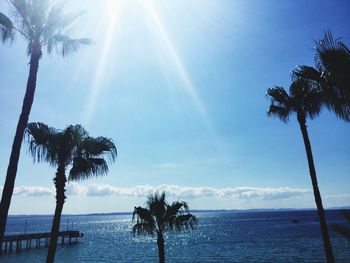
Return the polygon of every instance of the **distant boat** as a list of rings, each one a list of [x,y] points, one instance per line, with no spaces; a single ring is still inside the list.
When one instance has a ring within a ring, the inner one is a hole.
[[[294,219],[293,218],[292,223],[296,223],[294,224],[299,223],[300,223],[300,220],[298,219]]]

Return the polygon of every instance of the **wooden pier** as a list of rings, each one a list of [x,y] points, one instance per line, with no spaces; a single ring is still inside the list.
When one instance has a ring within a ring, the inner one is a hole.
[[[0,253],[4,251],[5,252],[11,252],[14,250],[18,252],[25,248],[40,248],[41,246],[48,247],[49,242],[50,238],[50,232],[46,232],[44,233],[33,233],[29,234],[9,235],[5,236],[2,243],[2,247],[0,249]],[[61,238],[61,245],[66,243],[68,244],[77,243],[79,238],[84,235],[78,231],[60,231],[59,234],[59,242]]]

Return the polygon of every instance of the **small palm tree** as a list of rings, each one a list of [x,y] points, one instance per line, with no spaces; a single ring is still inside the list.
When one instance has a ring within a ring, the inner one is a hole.
[[[29,147],[30,152],[36,162],[47,162],[52,166],[57,167],[57,171],[54,180],[56,191],[56,207],[52,225],[49,248],[47,258],[47,262],[53,262],[57,244],[60,222],[64,203],[66,198],[65,193],[65,188],[67,180],[66,171],[70,167],[68,179],[71,181],[87,179],[93,176],[104,175],[108,173],[108,164],[105,157],[108,157],[110,161],[114,161],[117,154],[116,148],[114,144],[110,139],[103,137],[94,138],[89,136],[83,127],[79,125],[72,125],[63,130],[58,130],[41,123],[28,123],[26,133],[28,135]]]
[[[159,257],[159,263],[165,263],[164,237],[164,233],[169,230],[182,231],[188,229],[193,229],[197,223],[197,220],[195,216],[189,213],[189,208],[186,202],[178,202],[180,201],[173,202],[170,206],[165,199],[165,194],[164,192],[160,194],[156,193],[148,197],[147,206],[144,208],[139,206],[134,208],[133,217],[133,222],[136,216],[136,223],[133,227],[133,231],[134,235],[157,235],[157,241]]]
[[[22,107],[22,111],[19,118],[13,143],[0,205],[0,246],[4,235],[8,213],[14,188],[22,141],[32,106],[36,87],[37,75],[39,67],[39,62],[42,56],[45,45],[49,54],[54,50],[58,51],[62,56],[66,56],[78,50],[81,45],[89,44],[91,41],[87,38],[73,39],[64,33],[82,13],[64,13],[64,1],[42,0],[9,0],[11,11],[11,18],[0,12],[0,37],[3,42],[12,41],[17,33],[22,36],[27,43],[27,53],[30,58],[29,65],[29,73]]]
[[[314,82],[319,85],[319,87],[322,91],[324,98],[324,103],[327,108],[333,111],[340,118],[347,121],[350,121],[350,50],[343,42],[338,39],[334,39],[331,32],[326,32],[323,38],[315,43],[315,67],[305,66],[299,66],[293,73],[294,78],[304,78]]]
[[[319,190],[311,146],[308,134],[306,122],[306,118],[313,119],[318,116],[321,110],[322,100],[323,98],[318,86],[313,85],[313,82],[303,79],[297,79],[290,85],[289,93],[282,87],[271,88],[267,90],[267,96],[270,100],[271,104],[267,113],[270,116],[276,116],[284,122],[286,123],[292,113],[296,113],[303,138],[308,162],[310,175],[318,214],[323,238],[324,246],[328,263],[334,262],[331,242],[329,237],[325,214],[322,203],[321,195]]]

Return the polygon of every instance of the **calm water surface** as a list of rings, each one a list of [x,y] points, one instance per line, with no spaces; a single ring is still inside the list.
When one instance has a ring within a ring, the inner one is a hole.
[[[284,262],[325,262],[323,247],[316,211],[302,211],[284,212],[278,211],[276,212],[222,212],[196,213],[200,223],[194,232],[175,234],[169,233],[166,237],[166,262]],[[143,237],[134,238],[131,232],[132,226],[131,215],[120,214],[116,215],[103,215],[63,216],[61,230],[72,229],[82,231],[84,235],[79,244],[59,246],[57,251],[56,262],[158,262],[157,249],[155,238]],[[25,221],[27,221],[26,233],[49,231],[51,224],[51,216],[14,216],[9,219],[7,234],[20,233],[24,232]],[[45,262],[46,248],[37,249],[32,248],[17,254],[15,252],[6,254],[0,258],[0,262],[21,262],[26,263]],[[350,262],[350,242],[334,233],[331,233],[336,262]],[[329,223],[346,223],[337,211],[328,211],[327,216]],[[300,223],[292,223],[293,219],[298,219]]]

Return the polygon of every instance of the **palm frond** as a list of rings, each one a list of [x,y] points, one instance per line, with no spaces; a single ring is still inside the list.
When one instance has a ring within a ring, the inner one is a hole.
[[[332,35],[331,31],[326,31],[323,37],[320,41],[316,41],[315,44],[315,48],[316,52],[315,56],[316,60],[318,59],[322,60],[323,54],[324,54],[331,50],[336,51],[347,53],[349,53],[349,49],[347,47],[340,39],[341,38],[334,39],[333,35]]]
[[[151,211],[146,208],[143,208],[139,206],[134,208],[133,216],[132,217],[132,221],[136,220],[137,221],[133,228],[133,232],[135,236],[135,234],[142,235],[140,234],[154,235],[156,232],[156,223],[151,213]]]
[[[308,117],[312,119],[316,117],[320,114],[322,107],[325,102],[324,98],[324,94],[318,83],[312,80],[305,78],[295,78],[290,86],[289,90],[289,94],[281,87],[276,87],[268,90],[267,95],[270,99],[271,104],[267,113],[269,117],[270,116],[275,116],[279,118],[284,122],[288,121],[290,116],[293,112],[297,113],[298,118],[300,117],[304,118]]]
[[[9,18],[4,14],[0,12],[0,36],[3,43],[9,40],[12,41],[14,38],[15,33],[14,31],[13,24],[10,18]]]
[[[83,180],[87,179],[91,177],[99,176],[107,174],[109,169],[105,159],[101,158],[89,158],[75,157],[73,160],[73,164],[69,174],[69,180],[75,181],[79,180]]]
[[[173,205],[167,205],[167,215],[168,217],[172,217],[177,215],[187,213],[189,212],[189,208],[187,203],[183,201],[176,201],[171,204]]]
[[[33,26],[30,22],[30,13],[34,10],[31,6],[31,1],[21,0],[10,0],[13,6],[12,16],[16,22],[16,26],[17,28],[28,41],[32,41],[34,39],[35,35],[35,31]]]
[[[177,215],[174,221],[174,228],[176,231],[180,231],[185,230],[194,229],[198,223],[197,219],[194,215],[190,214],[186,214],[182,215]]]
[[[71,160],[72,166],[69,177],[70,180],[79,180],[86,179],[93,176],[97,176],[104,175],[108,173],[108,165],[105,157],[109,157],[110,162],[114,161],[116,154],[116,148],[111,139],[108,139],[104,137],[100,137],[94,138],[89,136],[85,129],[80,125],[70,125],[65,129],[64,133],[67,134],[67,138],[65,140],[65,149],[68,149],[69,154],[71,154],[72,158]],[[72,142],[69,144],[69,140]]]
[[[327,101],[327,105],[326,103],[327,108],[335,113],[337,117],[345,121],[349,122],[350,120],[350,104],[347,99],[337,98],[339,99],[333,99],[329,101]]]
[[[290,89],[290,95],[294,110],[296,112],[312,119],[319,115],[322,108],[323,100],[323,94],[319,88],[319,86],[312,81],[305,79],[297,79],[291,84]]]
[[[58,1],[52,5],[49,11],[47,16],[47,20],[43,30],[43,34],[50,35],[49,32],[55,32],[55,29],[57,29],[56,23],[60,22],[61,19],[64,14],[64,9],[66,2],[67,1]]]
[[[29,151],[33,157],[33,160],[39,162],[45,161],[54,166],[58,164],[57,142],[58,142],[59,131],[44,124],[39,122],[35,123],[31,123],[27,124],[27,127],[25,132],[27,139],[29,143]]]
[[[75,157],[79,157],[76,154],[77,145],[79,145],[83,139],[83,137],[87,134],[85,130],[82,126],[78,125],[68,125],[64,130],[60,131],[60,139],[57,143],[57,148],[59,159],[60,164],[64,164],[66,166],[72,164]]]
[[[270,105],[269,110],[268,108],[267,114],[268,116],[272,116],[277,117],[285,123],[287,123],[289,120],[290,114],[291,116],[291,111],[285,107],[283,106]]]
[[[146,208],[143,208],[139,206],[134,208],[133,219],[133,221],[136,215],[138,219],[139,220],[146,221],[150,223],[153,223],[154,221],[150,210]]]
[[[75,146],[79,146],[84,140],[87,136],[88,138],[88,132],[79,124],[75,125],[71,125],[67,126],[63,132],[63,133],[67,134],[67,137],[70,137],[73,142],[74,142]]]
[[[87,38],[73,39],[65,35],[61,34],[55,34],[48,39],[47,44],[47,52],[50,53],[55,49],[57,53],[61,54],[64,57],[71,54],[76,52],[84,45],[89,45],[93,42],[91,40]]]
[[[47,20],[47,18],[51,5],[52,0],[31,0],[33,1],[28,1],[30,4],[29,20],[31,25],[33,26],[34,31],[38,37],[41,33],[42,29],[45,24]]]
[[[133,232],[134,236],[137,235],[142,235],[146,234],[147,235],[151,235],[151,236],[155,234],[155,233],[152,227],[147,223],[136,223],[133,227]]]
[[[181,230],[181,222],[178,220],[179,216],[182,216],[186,214],[189,215],[189,208],[186,202],[174,201],[171,206],[169,204],[167,207],[166,216],[168,221],[169,227],[170,230],[174,230],[174,228],[179,231]]]
[[[59,32],[61,32],[65,30],[75,22],[78,18],[84,14],[84,12],[78,12],[65,14],[64,11],[64,4],[63,2],[59,2],[51,8],[49,13],[48,16],[47,21],[43,29],[42,34],[43,41],[46,42],[52,36]]]
[[[175,215],[179,213],[179,212],[182,213],[182,209],[188,209],[188,207],[187,203],[183,202],[175,201],[177,202],[173,202],[172,205],[167,207],[167,211],[169,214],[170,215]]]
[[[166,208],[168,204],[166,203],[165,198],[165,193],[163,192],[160,194],[156,192],[154,195],[150,195],[148,198],[147,204],[151,213],[156,219],[158,223],[159,228],[161,228],[164,226],[163,222],[165,222],[166,218],[165,219],[166,213]],[[161,230],[163,229],[158,229]]]
[[[315,63],[318,67],[322,68],[322,72],[326,79],[334,86],[341,91],[347,90],[350,94],[350,54],[349,50],[345,44],[338,39],[334,39],[330,31],[328,31],[320,41],[316,43],[315,52]]]
[[[27,50],[28,56],[39,49],[40,49],[40,55],[43,46],[47,45],[47,51],[49,52],[56,51],[64,57],[78,51],[82,46],[91,44],[91,40],[87,38],[72,38],[65,34],[71,24],[84,13],[81,12],[71,13],[65,13],[65,6],[66,0],[8,0],[12,5],[13,9],[11,13],[14,23],[13,28],[21,34],[28,41]],[[0,26],[1,39],[7,39],[12,36],[7,28]]]
[[[266,95],[269,99],[271,104],[268,109],[267,114],[269,116],[274,116],[280,118],[284,123],[288,122],[290,114],[292,113],[292,109],[291,100],[288,94],[283,87],[279,87],[277,86],[273,88],[269,88]]]
[[[270,100],[273,104],[285,105],[288,109],[290,106],[290,99],[289,95],[286,90],[282,87],[277,86],[273,88],[269,88],[266,95]]]
[[[88,156],[99,156],[103,155],[107,157],[109,161],[113,162],[117,156],[117,149],[115,145],[111,139],[102,136],[95,138],[88,136],[87,135],[79,146],[82,153],[82,154],[86,154]]]
[[[326,80],[322,75],[322,72],[321,72],[314,68],[309,66],[301,65],[303,66],[298,66],[297,68],[293,70],[292,75],[293,82],[301,78],[302,79],[306,79],[314,82],[322,86],[327,85]]]
[[[317,70],[316,68],[305,66],[300,66],[295,70],[293,72],[293,80],[304,79],[311,81],[311,83],[321,91],[323,99],[323,103],[329,110],[334,112],[336,116],[346,121],[350,121],[350,53],[345,44],[338,40],[334,40],[330,32],[327,32],[324,37],[317,45],[315,58]]]

